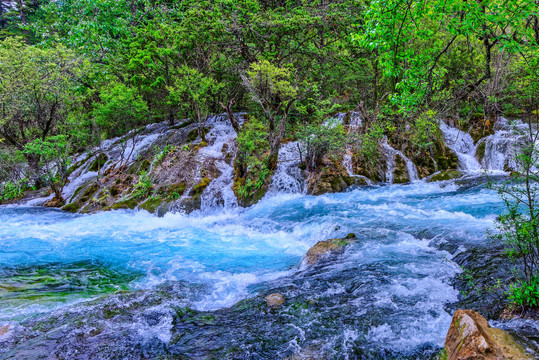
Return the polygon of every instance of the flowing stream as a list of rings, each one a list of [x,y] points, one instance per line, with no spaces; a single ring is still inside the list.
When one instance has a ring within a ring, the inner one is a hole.
[[[486,234],[504,207],[495,192],[486,188],[483,171],[502,173],[516,166],[511,156],[518,139],[503,120],[494,133],[474,144],[470,135],[441,122],[440,126],[447,144],[458,156],[461,171],[469,174],[464,179],[433,183],[419,180],[416,167],[403,153],[384,143],[387,154],[386,182],[391,183],[397,157],[405,163],[410,184],[357,187],[345,193],[312,196],[305,194],[305,174],[299,169],[300,155],[297,142],[283,143],[278,160],[278,167],[266,196],[252,208],[239,207],[232,189],[233,179],[232,155],[235,151],[236,134],[222,114],[208,119],[207,145],[196,155],[214,162],[219,174],[201,194],[201,209],[190,214],[168,213],[159,218],[144,211],[121,210],[84,215],[31,206],[38,202],[0,207],[0,359],[114,359],[183,358],[278,359],[297,355],[302,359],[317,354],[333,359],[432,359],[442,347],[454,307],[461,299],[455,281],[463,271],[456,259],[470,249],[490,247]],[[163,124],[155,124],[125,141],[113,139],[100,144],[106,154],[105,169],[125,158],[131,159],[174,130]],[[307,251],[320,240],[345,237],[349,232],[357,235],[341,254],[309,267],[303,259]],[[64,190],[67,199],[81,185],[98,174],[90,169],[98,154],[89,159],[83,154],[75,161],[81,164]],[[271,293],[282,293],[286,301],[279,309],[269,309],[264,298]],[[360,126],[362,117],[353,113],[349,120],[342,114],[336,119],[348,126]],[[351,152],[342,161],[350,175],[354,177]]]
[[[178,348],[175,336],[183,331],[209,343],[220,342],[220,349],[236,350],[250,358],[276,359],[307,349],[320,349],[337,358],[355,358],[359,353],[368,358],[428,358],[442,347],[451,316],[447,306],[458,300],[458,291],[451,286],[451,280],[462,270],[451,260],[453,255],[440,249],[438,245],[448,240],[464,248],[485,241],[485,230],[491,227],[501,205],[496,194],[480,185],[417,182],[412,184],[372,187],[317,197],[300,194],[271,193],[254,207],[168,215],[159,218],[145,212],[118,211],[88,215],[77,215],[41,208],[18,206],[0,208],[0,325],[10,329],[0,336],[0,358],[16,358],[24,349],[37,358],[41,351],[53,351],[61,358],[77,347],[71,338],[75,332],[92,332],[89,327],[102,329],[83,353],[94,354],[95,358],[111,358],[114,350],[96,355],[103,339],[120,343],[138,358],[177,351],[195,358],[205,358],[204,346],[189,342]],[[301,266],[302,257],[317,241],[343,236],[353,231],[359,238],[339,259],[309,268]],[[216,325],[178,329],[177,307],[183,307],[226,319],[227,329]],[[265,306],[235,306],[241,299],[258,299],[273,291],[280,291],[289,301],[280,316],[268,314]],[[116,316],[97,315],[88,319],[86,313],[105,314],[103,309],[133,302],[123,291],[141,296],[161,291],[158,306],[147,299],[141,307],[128,305],[129,320]],[[39,346],[15,340],[26,337],[37,337]],[[131,328],[130,336],[116,339],[124,330]],[[58,326],[48,330],[44,325],[58,322]],[[63,323],[67,314],[78,319]],[[285,315],[292,310],[300,312],[301,316]],[[263,350],[253,344],[265,343]],[[49,334],[61,331],[61,337]]]

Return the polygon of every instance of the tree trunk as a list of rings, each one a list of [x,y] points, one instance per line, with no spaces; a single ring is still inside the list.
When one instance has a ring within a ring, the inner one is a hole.
[[[24,6],[23,0],[18,0],[19,14],[23,25],[25,28],[27,24],[25,16],[23,10],[23,4]],[[24,31],[26,39],[27,44],[30,45],[30,43],[29,34],[27,29],[24,29]]]
[[[234,100],[229,100],[225,106],[222,102],[219,103],[221,106],[226,112],[229,118],[230,122],[236,133],[240,133],[240,128],[239,123],[235,117],[232,111],[232,105],[234,104]]]

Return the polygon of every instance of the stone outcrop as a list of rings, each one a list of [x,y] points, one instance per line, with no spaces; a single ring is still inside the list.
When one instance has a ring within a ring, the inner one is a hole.
[[[285,301],[284,297],[282,294],[278,293],[272,293],[267,296],[266,299],[267,306],[272,308],[276,308],[282,305]]]
[[[313,172],[309,173],[307,180],[307,190],[310,195],[321,195],[326,193],[341,192],[345,191],[349,187],[355,184],[354,178],[350,176],[341,162],[335,161],[325,160],[323,164]]]
[[[476,312],[471,310],[457,310],[453,317],[451,325],[446,337],[445,346],[447,354],[447,360],[516,360],[533,359],[520,344],[516,342],[512,335],[500,329],[490,327],[486,319]]]
[[[317,263],[331,255],[335,255],[343,252],[347,245],[356,240],[356,235],[352,233],[343,238],[338,238],[320,241],[311,248],[308,251],[305,256],[304,261],[307,265],[312,265]]]

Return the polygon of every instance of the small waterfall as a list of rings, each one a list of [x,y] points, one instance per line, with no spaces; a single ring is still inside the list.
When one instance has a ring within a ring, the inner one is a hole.
[[[373,182],[368,178],[364,176],[354,174],[352,159],[353,155],[351,149],[348,149],[346,153],[344,154],[343,159],[343,165],[345,168],[349,176],[352,177],[364,179],[367,185],[373,185]]]
[[[386,159],[386,164],[385,181],[389,183],[394,183],[393,174],[395,169],[396,163],[396,157],[400,156],[405,163],[407,168],[408,178],[410,182],[418,181],[419,179],[417,169],[414,163],[409,159],[400,151],[395,149],[389,145],[385,137],[381,144],[385,151]]]
[[[470,134],[453,127],[448,126],[444,121],[440,121],[439,125],[445,139],[446,145],[455,152],[459,160],[459,164],[460,170],[471,173],[476,173],[481,171],[481,166],[475,157],[476,153],[476,147]]]
[[[223,207],[227,209],[237,208],[238,204],[237,199],[233,191],[233,185],[234,171],[232,162],[226,160],[227,155],[234,155],[236,151],[236,141],[237,135],[230,123],[227,116],[223,114],[210,117],[206,124],[212,128],[206,136],[209,145],[199,150],[199,155],[208,158],[213,159],[215,165],[221,174],[211,182],[201,195],[201,210],[206,211],[217,208]]]
[[[481,160],[481,164],[485,169],[497,171],[518,170],[518,166],[514,156],[516,151],[524,136],[522,134],[528,131],[527,125],[521,122],[516,122],[510,125],[507,119],[501,118],[495,125],[495,133],[479,141],[477,147],[484,147],[484,154]]]
[[[350,128],[358,128],[362,126],[363,121],[360,112],[355,111],[351,111],[346,113],[341,112],[336,114],[333,118],[331,118],[324,123],[325,126],[329,126],[333,127],[338,124],[344,125]]]
[[[305,180],[301,170],[299,167],[301,161],[298,142],[289,142],[280,146],[278,158],[278,167],[272,177],[272,181],[269,188],[269,193],[303,193],[305,190]]]

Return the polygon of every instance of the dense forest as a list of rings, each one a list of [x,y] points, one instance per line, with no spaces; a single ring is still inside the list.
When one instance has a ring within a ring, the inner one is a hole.
[[[306,138],[319,133],[321,140],[311,144],[308,165],[315,168],[323,154],[332,151],[342,142],[351,142],[359,155],[370,160],[376,157],[378,140],[384,135],[402,139],[418,154],[426,153],[438,133],[435,119],[443,118],[459,124],[477,123],[485,129],[499,114],[522,117],[537,115],[539,61],[536,55],[539,38],[539,23],[536,3],[532,1],[318,1],[43,1],[4,1],[0,6],[2,43],[0,57],[2,67],[0,97],[2,108],[0,128],[2,138],[0,179],[4,182],[3,198],[14,196],[25,184],[46,181],[56,189],[67,171],[66,156],[147,123],[166,121],[172,124],[186,117],[202,125],[210,114],[227,112],[235,129],[241,131],[233,113],[246,110],[255,119],[267,150],[259,150],[260,171],[274,171],[278,144],[285,138]],[[361,133],[345,137],[337,127],[330,135],[320,125],[337,111],[359,110],[368,124]],[[39,162],[57,159],[54,179],[43,173]],[[27,165],[32,171],[21,171]]]
[[[504,246],[496,254],[507,271],[497,277],[463,273],[467,299],[499,296],[504,304],[495,311],[508,315],[527,314],[537,319],[539,304],[539,151],[539,0],[17,0],[0,2],[0,204],[15,203],[28,194],[49,196],[46,205],[75,213],[95,213],[102,210],[143,209],[157,214],[164,203],[182,202],[189,211],[201,209],[201,195],[207,188],[226,199],[219,187],[230,187],[235,204],[246,208],[262,200],[284,161],[283,148],[298,152],[300,159],[293,170],[305,175],[306,195],[342,192],[353,186],[421,181],[450,180],[480,168],[504,172],[503,180],[496,179],[484,186],[497,192],[504,211],[485,210],[497,227],[488,237]],[[501,130],[506,145],[510,120],[519,120],[514,149],[505,148],[501,163],[491,167],[485,154],[495,152],[485,138]],[[216,113],[227,121],[234,133],[217,145],[208,139]],[[155,141],[143,156],[135,150],[137,136]],[[206,147],[206,155],[218,153],[221,168],[197,156]],[[230,183],[215,181],[230,170]],[[169,137],[163,141],[152,138],[160,130]],[[472,170],[461,164],[469,159],[478,166]],[[98,175],[90,183],[82,172]],[[349,246],[349,238],[340,239],[338,244]],[[72,182],[68,200],[64,190]],[[121,145],[104,149],[103,143]]]

